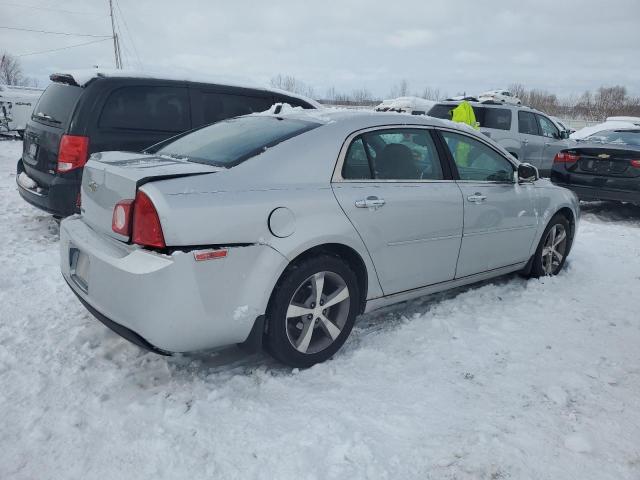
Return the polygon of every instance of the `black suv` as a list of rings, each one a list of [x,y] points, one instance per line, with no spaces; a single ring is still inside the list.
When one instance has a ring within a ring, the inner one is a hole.
[[[53,74],[50,78],[52,82],[40,98],[26,127],[24,134],[23,154],[17,165],[17,180],[19,193],[29,203],[57,217],[63,217],[79,212],[80,188],[83,167],[91,153],[113,150],[140,151],[154,144],[183,132],[230,117],[267,110],[275,103],[284,103],[305,108],[317,108],[312,100],[278,91],[156,78],[130,77],[92,72],[88,75],[70,74]]]

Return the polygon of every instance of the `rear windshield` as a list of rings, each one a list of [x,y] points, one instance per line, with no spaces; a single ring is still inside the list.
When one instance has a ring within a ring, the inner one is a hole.
[[[602,143],[607,143],[623,145],[640,146],[640,130],[618,130],[616,131],[610,130],[608,131],[602,131],[585,138],[583,141]]]
[[[179,138],[158,150],[156,154],[161,154],[188,158],[190,161],[224,167],[231,167],[263,152],[268,148],[315,128],[321,124],[313,122],[269,116],[247,116],[225,120],[197,130]]]
[[[510,130],[512,117],[511,110],[504,108],[489,108],[472,105],[476,121],[479,122],[480,127],[505,130]],[[452,116],[451,111],[457,107],[457,105],[437,104],[428,112],[430,116],[438,118],[451,120]]]
[[[53,82],[45,91],[40,98],[32,114],[32,119],[38,122],[53,125],[63,126],[67,124],[70,118],[76,104],[82,92],[81,87]]]

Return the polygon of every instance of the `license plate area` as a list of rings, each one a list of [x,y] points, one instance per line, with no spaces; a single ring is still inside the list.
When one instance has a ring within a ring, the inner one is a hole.
[[[71,247],[69,251],[70,272],[70,276],[72,280],[84,293],[88,293],[88,283],[90,263],[88,255],[75,247]]]

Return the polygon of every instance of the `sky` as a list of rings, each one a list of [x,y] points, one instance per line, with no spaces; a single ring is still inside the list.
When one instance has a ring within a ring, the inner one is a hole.
[[[529,88],[545,89],[565,97],[604,85],[625,85],[631,94],[640,95],[640,56],[638,49],[639,0],[577,1],[481,1],[401,0],[378,2],[361,0],[325,1],[278,1],[114,0],[116,20],[120,27],[125,67],[152,71],[170,71],[174,74],[233,77],[264,85],[277,74],[291,75],[313,87],[316,98],[323,97],[331,86],[345,92],[365,88],[378,98],[385,98],[405,78],[411,93],[421,93],[427,86],[448,95],[462,93],[473,94],[519,82]],[[0,29],[0,51],[20,55],[98,40],[105,41],[60,51],[20,57],[24,72],[45,85],[50,73],[72,69],[115,66],[111,39],[68,36]],[[24,0],[0,0],[0,26],[96,35],[111,35],[108,0]]]

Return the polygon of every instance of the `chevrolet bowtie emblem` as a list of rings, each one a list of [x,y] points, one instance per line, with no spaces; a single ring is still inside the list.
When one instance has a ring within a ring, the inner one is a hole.
[[[605,153],[603,153],[598,155],[598,158],[607,159],[611,156],[610,155]]]
[[[91,181],[88,185],[89,189],[93,192],[97,191],[98,185],[95,181]]]

